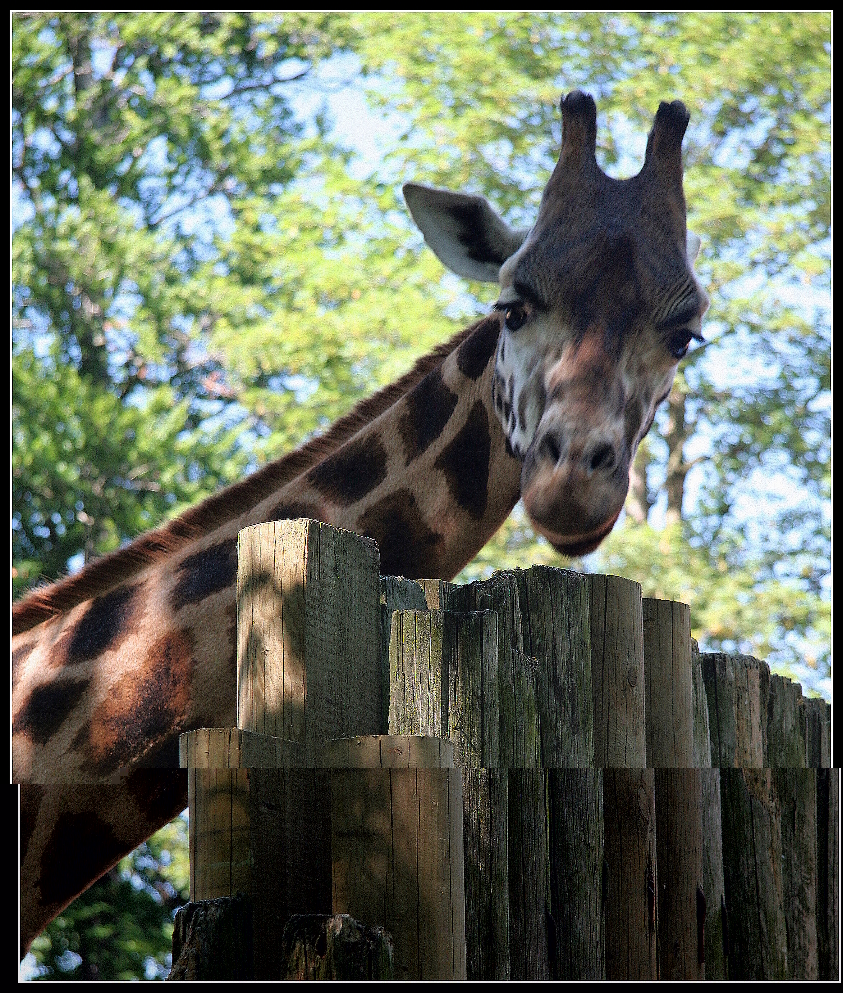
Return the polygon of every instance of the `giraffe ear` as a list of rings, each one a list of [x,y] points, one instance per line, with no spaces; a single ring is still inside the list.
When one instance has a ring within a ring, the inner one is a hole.
[[[447,268],[464,278],[488,282],[497,282],[500,266],[519,249],[529,231],[514,231],[498,215],[483,197],[459,193],[414,183],[406,183],[403,187],[404,197],[413,219],[422,232],[428,245]]]

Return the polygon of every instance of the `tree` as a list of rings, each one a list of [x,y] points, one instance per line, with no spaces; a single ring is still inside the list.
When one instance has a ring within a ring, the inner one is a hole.
[[[431,182],[472,188],[490,195],[515,223],[532,216],[558,144],[549,142],[539,158],[534,149],[536,134],[558,134],[557,94],[579,85],[596,95],[601,120],[597,139],[605,168],[625,176],[639,168],[650,116],[660,100],[682,96],[693,116],[685,142],[689,224],[704,237],[698,271],[714,297],[706,323],[709,343],[687,359],[666,405],[636,464],[626,526],[617,529],[586,566],[602,572],[609,568],[642,582],[645,594],[689,599],[696,634],[708,649],[749,650],[813,683],[811,669],[794,668],[805,657],[820,677],[829,673],[830,425],[830,19],[828,14],[731,13],[655,14],[521,14],[485,12],[441,17],[431,14],[404,19],[396,31],[388,30],[387,15],[370,27],[364,62],[374,70],[390,69],[402,82],[401,95],[411,121],[392,155]],[[485,564],[530,560],[518,521],[481,554]],[[683,582],[665,585],[672,560],[687,566]],[[752,495],[775,474],[780,490],[763,492],[763,510]],[[395,91],[376,86],[374,98],[393,104]],[[668,529],[653,528],[656,513]]]
[[[819,676],[829,673],[830,469],[830,14],[819,12],[679,13],[437,12],[133,13],[15,13],[12,23],[13,95],[13,586],[18,591],[116,547],[316,432],[449,334],[453,323],[486,312],[494,292],[447,276],[410,227],[397,191],[410,178],[483,193],[516,225],[530,224],[559,149],[559,93],[583,87],[599,102],[598,156],[608,172],[626,176],[640,168],[647,130],[660,100],[682,97],[693,115],[685,143],[689,223],[704,239],[698,270],[712,297],[705,345],[692,352],[637,462],[625,522],[581,568],[622,573],[642,583],[645,594],[691,602],[694,632],[706,648],[739,647],[792,667],[809,654]],[[464,577],[536,561],[565,565],[516,512]],[[377,132],[375,155],[364,139]]]
[[[269,258],[280,236],[268,232],[259,249],[260,222],[294,179],[319,132],[307,139],[289,104],[296,86],[331,49],[319,15],[268,17],[244,14],[17,14],[13,21],[13,539],[16,593],[41,575],[53,578],[66,570],[69,560],[106,552],[246,471],[261,454],[242,440],[271,431],[252,393],[270,394],[270,381],[289,407],[294,388],[282,363],[268,367],[260,348],[248,367],[239,351],[230,364],[224,348],[235,331],[259,337],[278,312],[289,307],[293,293]],[[303,425],[292,424],[280,444],[300,438]]]

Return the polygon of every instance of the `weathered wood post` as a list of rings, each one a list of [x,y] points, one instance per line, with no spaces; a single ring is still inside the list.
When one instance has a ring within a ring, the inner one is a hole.
[[[781,819],[771,769],[764,764],[764,725],[769,693],[769,670],[766,664],[748,656],[715,654],[702,655],[711,727],[712,763],[720,768],[723,865],[727,918],[728,974],[730,979],[788,979],[786,923],[783,906]]]
[[[811,698],[803,701],[804,705],[807,733],[807,764],[817,773],[817,871],[818,875],[817,906],[818,973],[820,979],[839,980],[839,852],[840,768],[834,768],[831,744],[831,705],[822,699]]]
[[[326,738],[380,732],[384,707],[381,660],[379,553],[374,542],[311,520],[263,523],[240,533],[238,541],[237,729],[203,729],[182,737],[182,759],[189,769],[191,901],[246,894],[252,902],[255,942],[255,973],[258,978],[277,978],[280,974],[283,924],[294,913],[331,913],[330,833],[330,792],[327,772],[315,767],[314,754]]]
[[[439,583],[426,583],[434,610],[399,609],[393,613],[389,648],[391,683],[390,732],[405,734],[433,734],[449,738],[462,767],[464,806],[464,864],[467,979],[509,979],[509,960],[506,785],[500,781],[497,744],[497,614],[490,612],[443,613],[439,608]]]
[[[703,856],[702,868],[703,880],[703,892],[705,900],[704,941],[705,976],[707,980],[727,979],[727,962],[724,930],[725,922],[725,893],[723,872],[721,806],[719,769],[711,767],[711,747],[708,705],[698,644],[692,639],[691,653],[692,663],[692,705],[694,717],[694,766],[699,770],[701,789]]]
[[[464,767],[466,899],[468,977],[474,979],[603,978],[602,910],[602,797],[599,775],[592,767],[592,708],[586,581],[579,575],[542,567],[496,575],[489,580],[458,587],[437,581],[421,582],[431,613],[392,614],[391,666],[393,682],[391,731],[438,730],[454,742],[455,758]]]
[[[449,744],[429,738],[379,736],[386,714],[379,556],[374,542],[311,520],[261,524],[240,534],[238,584],[237,729],[204,729],[182,736],[182,760],[189,768],[191,815],[191,900],[198,901],[244,894],[249,902],[255,978],[280,978],[310,926],[284,951],[284,926],[293,915],[320,915],[325,936],[346,915],[390,929],[393,950],[390,965],[400,979],[459,979],[465,977],[461,780]],[[355,969],[379,967],[384,955],[367,952],[370,937],[381,948],[377,928],[364,932]],[[383,596],[391,602],[407,593],[399,580]],[[336,969],[344,954],[341,949],[314,974]],[[343,925],[334,937],[359,932]]]
[[[595,765],[603,770],[603,798],[606,874],[606,979],[658,979],[657,946],[657,879],[654,769],[647,768],[642,597],[640,585],[618,576],[589,576],[594,722],[594,745]]]
[[[465,904],[463,874],[463,800],[460,770],[454,768],[452,744],[435,738],[390,735],[338,740],[327,744],[321,761],[330,771],[331,813],[331,852],[334,913],[348,914],[359,920],[378,922],[393,938],[395,979],[449,981],[466,979]]]
[[[700,655],[691,642],[688,606],[642,598],[639,584],[615,577],[583,576],[541,566],[466,585],[378,577],[378,551],[371,542],[309,520],[260,526],[240,536],[237,728],[198,730],[182,737],[182,760],[190,769],[192,899],[204,902],[180,918],[181,974],[200,978],[192,952],[224,941],[232,971],[275,979],[293,962],[296,976],[387,979],[380,969],[406,979],[671,978],[835,978],[837,773],[829,765],[828,711],[753,659]],[[355,942],[355,976],[341,976],[345,938]],[[300,912],[296,933],[283,925]],[[335,931],[339,946],[322,956]]]
[[[384,706],[382,699],[379,552],[374,541],[310,520],[272,522],[245,529],[238,538],[238,682],[237,727],[300,742],[306,746],[334,737],[381,733]]]
[[[440,585],[440,595],[446,611],[491,610],[497,615],[498,768],[485,769],[478,780],[481,795],[496,796],[500,811],[506,810],[506,825],[498,821],[499,835],[507,838],[508,904],[497,909],[507,911],[509,976],[514,979],[603,977],[602,908],[593,884],[602,874],[602,825],[591,822],[600,815],[599,788],[592,766],[593,737],[587,581],[580,575],[542,566],[527,570],[504,573],[464,586]],[[588,822],[592,829],[569,834],[572,822]]]
[[[646,598],[642,599],[646,696],[647,762],[655,771],[656,841],[658,872],[658,932],[659,978],[668,980],[705,978],[705,927],[706,905],[703,874],[702,789],[700,770],[695,767],[692,655],[690,629],[690,608],[682,603]]]

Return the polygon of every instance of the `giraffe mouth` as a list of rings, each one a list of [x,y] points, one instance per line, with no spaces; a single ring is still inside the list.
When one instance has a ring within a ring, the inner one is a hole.
[[[531,449],[522,466],[522,500],[532,525],[560,553],[570,557],[584,555],[595,550],[612,530],[624,506],[629,484],[629,459],[624,452],[611,467],[584,469],[581,461],[562,459],[556,461],[543,457],[539,447]]]
[[[568,557],[578,557],[594,551],[608,535],[612,530],[620,514],[619,510],[615,515],[600,527],[589,534],[573,536],[564,536],[556,535],[537,525],[537,529],[549,540],[553,548],[559,553]]]

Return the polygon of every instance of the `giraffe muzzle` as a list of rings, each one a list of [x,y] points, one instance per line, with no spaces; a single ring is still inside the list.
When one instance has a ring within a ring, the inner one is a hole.
[[[579,444],[558,426],[539,431],[523,462],[521,480],[522,501],[534,528],[548,539],[557,551],[570,556],[585,554],[595,549],[612,529],[623,507],[628,489],[630,458],[623,445],[605,437],[590,438]]]

